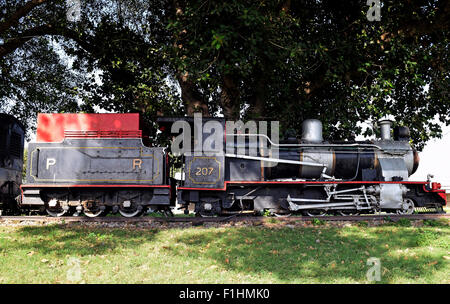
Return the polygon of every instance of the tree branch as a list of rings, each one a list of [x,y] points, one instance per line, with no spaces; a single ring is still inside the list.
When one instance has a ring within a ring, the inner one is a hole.
[[[52,25],[47,24],[45,25],[37,26],[37,27],[27,30],[22,33],[20,37],[12,38],[6,40],[3,46],[0,46],[0,58],[1,58],[13,52],[18,48],[25,44],[28,41],[37,36],[42,36],[48,34],[52,31]]]
[[[0,23],[0,34],[4,33],[6,31],[18,23],[21,18],[25,16],[32,10],[36,7],[46,2],[48,0],[32,0],[17,9],[11,16],[4,21],[5,22]]]
[[[86,51],[94,55],[96,54],[97,48],[86,39],[81,39],[79,33],[71,29],[58,27],[49,23],[44,25],[38,26],[22,32],[20,36],[6,40],[3,46],[0,46],[0,58],[1,58],[13,52],[17,49],[21,47],[27,42],[32,39],[36,37],[48,35],[58,35],[70,39],[74,41],[81,47]]]

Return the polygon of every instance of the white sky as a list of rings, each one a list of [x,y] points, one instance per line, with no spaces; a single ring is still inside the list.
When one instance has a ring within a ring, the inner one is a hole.
[[[427,174],[433,174],[435,177],[431,180],[441,183],[443,187],[450,189],[450,126],[443,126],[443,138],[430,140],[420,154],[420,161],[418,169],[410,178],[410,180],[426,180]]]

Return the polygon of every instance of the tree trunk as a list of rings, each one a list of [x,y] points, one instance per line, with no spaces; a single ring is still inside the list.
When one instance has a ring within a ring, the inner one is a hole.
[[[266,96],[266,88],[264,80],[264,75],[263,71],[259,71],[253,87],[254,91],[253,95],[250,99],[250,104],[249,113],[251,118],[256,118],[265,117],[266,113],[265,114]]]
[[[236,120],[240,118],[239,90],[236,85],[233,79],[230,75],[225,75],[222,80],[222,89],[220,98],[222,109],[223,107],[223,113],[225,118],[230,119]]]
[[[192,116],[196,112],[201,112],[204,117],[209,117],[210,115],[207,103],[204,100],[201,94],[197,90],[194,83],[190,80],[187,72],[182,75],[179,73],[177,78],[181,89],[181,97],[184,105],[186,109],[187,116]]]

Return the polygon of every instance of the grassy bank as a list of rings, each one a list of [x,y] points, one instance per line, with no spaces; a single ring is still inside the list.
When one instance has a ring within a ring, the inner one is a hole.
[[[447,222],[427,222],[421,227],[411,227],[406,223],[395,224],[376,227],[367,227],[363,224],[341,228],[318,225],[311,227],[292,227],[274,228],[266,227],[194,228],[157,230],[111,229],[95,229],[83,227],[49,226],[0,227],[0,283],[69,283],[73,282],[90,283],[367,283],[366,273],[369,268],[367,261],[371,256],[381,261],[381,283],[449,283],[450,264],[450,228]]]

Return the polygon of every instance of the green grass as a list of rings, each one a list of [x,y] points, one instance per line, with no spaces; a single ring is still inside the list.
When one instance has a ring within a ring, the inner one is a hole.
[[[242,227],[210,228],[198,227],[182,229],[149,230],[123,229],[95,229],[83,227],[53,226],[0,227],[0,283],[190,283],[368,283],[366,276],[368,258],[375,257],[381,260],[381,283],[449,283],[450,229],[447,222],[437,221],[420,227],[412,227],[405,222],[375,227],[356,225],[342,228],[319,225],[308,227]],[[81,271],[79,277],[70,276],[77,268]]]

